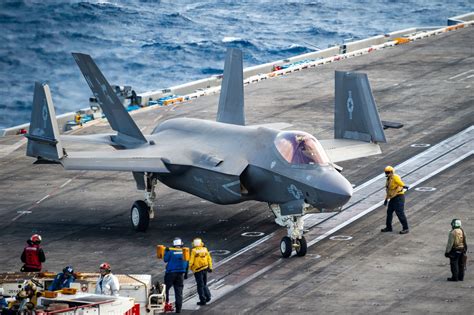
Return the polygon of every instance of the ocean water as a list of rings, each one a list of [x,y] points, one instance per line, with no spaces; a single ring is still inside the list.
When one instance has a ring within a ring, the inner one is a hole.
[[[222,73],[226,47],[238,47],[244,51],[244,67],[265,63],[324,48],[350,39],[355,40],[410,27],[446,25],[447,18],[474,11],[474,2],[462,0],[391,0],[376,1],[332,0],[274,1],[266,0],[240,1],[208,0],[182,1],[178,0],[160,1],[63,1],[29,0],[20,1],[0,0],[0,129],[29,121],[35,80],[50,84],[57,114],[73,111],[88,106],[88,99],[91,93],[70,53],[81,52],[92,55],[111,84],[130,85],[138,92],[160,89]]]

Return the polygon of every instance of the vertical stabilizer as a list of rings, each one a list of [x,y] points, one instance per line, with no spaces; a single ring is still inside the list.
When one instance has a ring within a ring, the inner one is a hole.
[[[41,158],[53,161],[59,161],[63,156],[63,149],[59,140],[59,130],[57,125],[55,112],[50,91],[48,85],[36,82],[35,87],[29,134],[25,135],[28,139],[27,150],[27,156]]]
[[[89,55],[78,53],[73,53],[73,56],[93,93],[101,107],[113,130],[118,132],[117,136],[112,139],[114,142],[127,148],[132,148],[147,142],[145,138],[136,124],[126,110],[102,73],[93,60]]]
[[[228,48],[224,68],[224,72],[219,101],[217,116],[217,121],[220,122],[238,125],[245,125],[244,106],[243,68],[242,51],[238,49]]]
[[[359,73],[336,71],[335,76],[335,139],[348,139],[369,142],[386,142],[382,124],[380,120],[375,101],[373,97],[367,75],[364,73]]]

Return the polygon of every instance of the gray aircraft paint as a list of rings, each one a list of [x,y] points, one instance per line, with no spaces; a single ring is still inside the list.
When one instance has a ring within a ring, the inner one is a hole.
[[[386,142],[382,124],[379,117],[368,79],[366,74],[340,71],[335,71],[335,139],[350,139],[368,142]]]
[[[219,101],[216,121],[230,124],[245,125],[244,106],[243,68],[242,51],[237,49],[229,49],[226,55],[222,86]]]
[[[146,140],[134,121],[126,111],[118,97],[113,91],[112,87],[108,83],[105,77],[93,61],[90,56],[83,54],[73,53],[73,57],[84,75],[85,79],[92,91],[107,118],[112,129],[118,132],[117,136],[113,136],[112,141],[127,148],[135,147],[146,142]]]
[[[36,156],[36,152],[41,152],[41,157],[50,160],[57,160],[63,157],[63,151],[61,143],[58,143],[56,135],[59,134],[58,126],[56,122],[52,122],[51,117],[56,117],[49,86],[36,82],[35,87],[32,111],[31,118],[30,133],[26,135],[29,140],[27,146],[27,156]]]
[[[61,162],[66,169],[82,170],[131,171],[139,189],[145,189],[144,175],[150,175],[170,187],[184,191],[219,204],[231,204],[249,200],[254,200],[280,205],[284,214],[301,214],[304,202],[318,209],[331,209],[340,207],[348,201],[352,194],[352,186],[330,163],[320,164],[291,164],[284,159],[275,146],[275,140],[281,131],[267,126],[244,126],[243,101],[242,52],[230,49],[227,54],[223,84],[223,94],[220,99],[217,121],[186,118],[169,119],[156,127],[151,135],[144,136],[120,103],[115,100],[115,94],[90,56],[82,54],[73,55],[94,94],[105,108],[104,113],[119,135],[96,135],[81,138],[86,142],[100,142],[123,148],[112,153],[99,151],[87,152],[67,152],[67,156],[50,154],[43,146],[27,151],[28,156],[42,157]],[[358,139],[354,143],[385,140],[373,98],[365,75],[342,72],[336,74],[336,137]],[[341,150],[339,160],[344,160],[343,150],[348,140],[335,141],[330,145]],[[40,102],[36,102],[32,115],[32,124],[41,117]],[[56,148],[60,146],[59,133],[56,128],[48,141],[56,141]],[[353,100],[340,102],[341,95],[350,95]],[[39,140],[31,136],[28,141],[34,146]],[[52,103],[48,103],[49,115],[55,112]],[[55,125],[48,117],[46,130]]]

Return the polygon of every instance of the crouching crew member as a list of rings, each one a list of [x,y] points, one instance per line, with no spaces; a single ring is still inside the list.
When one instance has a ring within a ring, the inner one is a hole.
[[[176,313],[180,313],[182,308],[183,292],[184,282],[184,278],[187,278],[188,266],[188,262],[184,260],[183,255],[183,250],[182,248],[184,244],[180,238],[175,238],[173,241],[173,247],[167,248],[165,249],[164,262],[167,262],[166,268],[165,279],[164,279],[166,287],[166,298],[165,311],[172,311],[172,308],[169,302],[169,291],[172,285],[174,289],[175,297],[175,305]]]
[[[111,266],[106,261],[100,265],[99,270],[100,275],[97,281],[96,286],[95,294],[119,296],[120,285],[117,277],[111,273]]]
[[[193,248],[191,251],[189,265],[194,274],[197,286],[197,290],[200,300],[196,305],[204,305],[211,300],[211,294],[209,289],[207,285],[207,272],[212,272],[212,259],[210,254],[200,238],[195,238],[193,241]]]
[[[42,267],[42,263],[46,261],[45,255],[43,250],[40,246],[42,239],[39,234],[33,234],[27,242],[27,246],[24,249],[21,256],[21,260],[24,264],[21,269],[22,272],[37,272],[41,271]]]
[[[393,166],[387,166],[384,171],[387,178],[386,183],[386,197],[384,203],[384,207],[388,204],[386,222],[386,227],[380,230],[383,232],[392,232],[392,224],[393,212],[395,212],[399,220],[402,225],[402,231],[398,232],[401,234],[407,234],[409,231],[407,220],[404,212],[404,208],[405,200],[404,191],[408,189],[408,186],[405,186],[399,175],[395,174]]]
[[[73,267],[69,266],[67,266],[63,269],[63,273],[59,273],[55,276],[54,280],[47,290],[52,291],[60,290],[64,288],[69,288],[71,283],[75,281],[75,278],[73,272],[74,272]]]
[[[464,257],[467,251],[467,245],[466,236],[463,229],[461,227],[461,221],[458,219],[453,219],[451,223],[452,229],[449,234],[448,241],[446,249],[445,256],[450,259],[450,268],[453,276],[447,279],[449,281],[463,281],[464,277],[465,264]]]

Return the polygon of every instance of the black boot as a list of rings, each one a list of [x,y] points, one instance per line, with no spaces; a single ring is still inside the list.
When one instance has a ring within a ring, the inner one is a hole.
[[[392,228],[386,228],[388,227],[381,229],[381,232],[392,232]]]
[[[454,278],[450,277],[451,278],[447,278],[447,281],[450,281],[457,282],[458,280]]]

